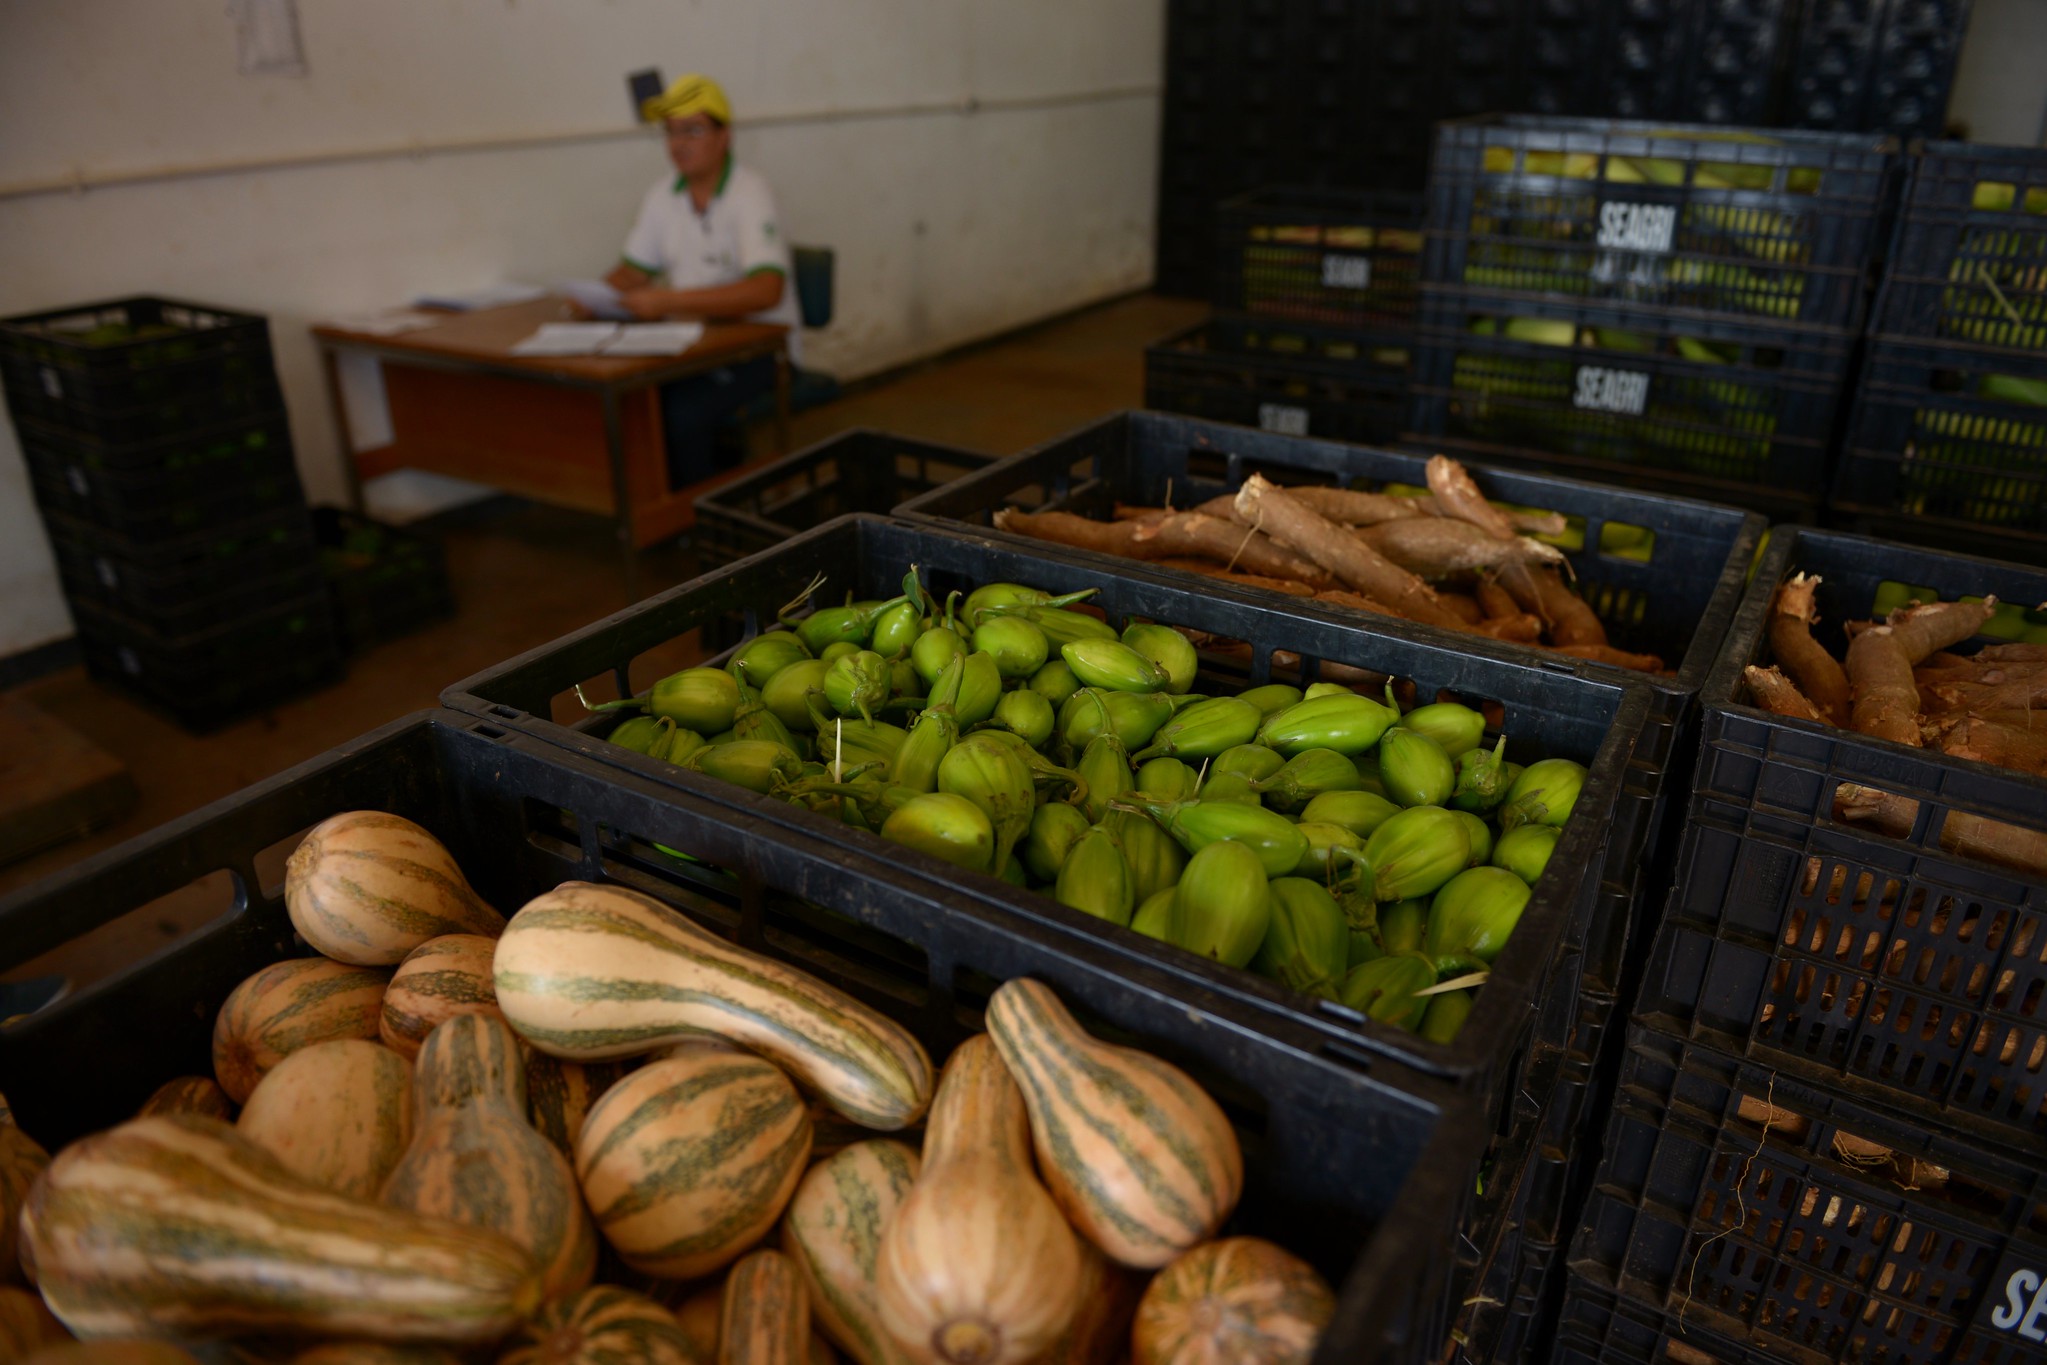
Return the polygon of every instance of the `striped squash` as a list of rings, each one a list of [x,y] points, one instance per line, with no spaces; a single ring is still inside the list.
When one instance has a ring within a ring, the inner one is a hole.
[[[1307,1365],[1335,1310],[1334,1294],[1314,1269],[1272,1243],[1254,1237],[1236,1237],[1205,1244],[1183,1255],[1155,1276],[1140,1303],[1132,1333],[1132,1365]]]
[[[702,1353],[668,1310],[647,1297],[604,1284],[547,1305],[534,1320],[526,1324],[499,1360],[499,1365],[610,1365],[632,1361],[634,1365],[712,1365],[712,1354]]]
[[[322,1343],[290,1357],[289,1365],[462,1365],[462,1357],[443,1347],[356,1341]]]
[[[744,1256],[731,1269],[724,1286],[717,1365],[807,1365],[810,1352],[810,1301],[802,1278],[793,1260],[776,1250],[762,1249]]]
[[[572,1160],[575,1145],[588,1112],[598,1098],[634,1068],[632,1060],[583,1064],[561,1060],[522,1044],[529,1120],[540,1134]]]
[[[808,1287],[815,1327],[862,1365],[907,1365],[909,1358],[881,1324],[875,1289],[876,1263],[882,1232],[916,1179],[921,1164],[918,1153],[898,1141],[875,1139],[853,1145],[810,1167],[783,1217],[782,1248],[796,1264]]]
[[[489,1016],[463,1014],[433,1030],[414,1067],[414,1137],[384,1183],[380,1198],[385,1205],[500,1233],[531,1253],[539,1266],[544,1298],[550,1300],[585,1289],[595,1273],[596,1238],[567,1159],[532,1128],[526,1117],[523,1067],[517,1041],[503,1021]]]
[[[575,1169],[600,1230],[625,1263],[644,1273],[682,1281],[727,1267],[769,1232],[791,1197],[808,1158],[812,1131],[805,1108],[790,1079],[768,1061],[749,1055],[702,1051],[649,1064],[617,1083],[591,1110],[577,1145]]]
[[[195,1116],[167,1115],[134,1120],[65,1147],[33,1190],[21,1222],[47,1303],[71,1331],[93,1337],[149,1332],[198,1337],[279,1331],[385,1340],[485,1342],[499,1339],[538,1305],[538,1284],[530,1256],[496,1234],[341,1197],[304,1182],[228,1125]]]
[[[1242,1193],[1243,1163],[1236,1136],[1217,1104],[1183,1071],[1144,1052],[1096,1041],[1079,1026],[1047,985],[1017,978],[997,988],[986,1011],[986,1028],[1024,1094],[1041,1175],[1073,1226],[1116,1261],[1139,1269],[1157,1268],[1217,1232]]]
[[[409,820],[376,810],[337,814],[311,829],[288,859],[285,892],[288,915],[301,937],[321,953],[340,962],[373,966],[393,966],[422,943],[445,934],[470,933],[494,936],[503,929],[504,919],[471,889],[451,854],[430,833]]]
[[[312,1184],[351,1197],[373,1201],[410,1142],[412,1131],[412,1067],[407,1060],[384,1046],[361,1039],[344,1039],[310,1045],[287,1056],[261,1080],[235,1124],[241,1133],[272,1153],[289,1171]]]
[[[1081,1238],[1082,1305],[1062,1335],[1035,1360],[1034,1365],[1113,1365],[1127,1356],[1133,1319],[1146,1283],[1145,1277],[1108,1259],[1097,1247]]]
[[[213,1078],[194,1075],[175,1077],[155,1090],[136,1113],[137,1118],[160,1114],[187,1113],[233,1123],[236,1116],[236,1105]]]
[[[134,1338],[122,1340],[99,1340],[88,1342],[69,1342],[45,1347],[23,1361],[21,1365],[199,1365],[194,1355],[168,1342]]]
[[[723,1035],[772,1060],[846,1116],[881,1131],[900,1130],[928,1106],[932,1082],[931,1059],[908,1031],[806,973],[727,944],[652,898],[619,888],[570,881],[529,903],[515,915],[499,944],[495,961],[496,991],[505,1016],[532,1044],[553,1055],[584,1061],[643,1054],[701,1031]]]
[[[379,1029],[383,1044],[409,1059],[416,1057],[427,1035],[439,1024],[460,1014],[483,1014],[499,1018],[492,981],[492,960],[497,940],[482,935],[450,933],[427,941],[408,953],[394,973],[382,999]]]
[[[245,1103],[264,1074],[287,1054],[313,1043],[345,1038],[377,1039],[380,1004],[390,973],[340,963],[319,956],[277,962],[242,981],[227,998],[216,1017],[211,1050],[215,1073],[222,1090],[237,1104]]]
[[[70,1335],[50,1311],[38,1293],[13,1286],[0,1286],[0,1361],[15,1362],[44,1346],[70,1341]]]
[[[958,1046],[946,1064],[927,1122],[922,1167],[912,1188],[883,1229],[876,1262],[876,1299],[884,1327],[913,1358],[959,1365],[1024,1365],[1063,1333],[1080,1306],[1079,1240],[1032,1169],[1028,1118],[1022,1096],[996,1049],[984,1034]]]
[[[15,1124],[10,1105],[0,1096],[0,1281],[18,1281],[25,1278],[19,1246],[19,1214],[35,1181],[48,1167],[50,1158],[46,1150]]]

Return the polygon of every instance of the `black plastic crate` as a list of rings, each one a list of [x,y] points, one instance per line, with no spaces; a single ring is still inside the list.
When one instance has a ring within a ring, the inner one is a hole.
[[[262,316],[151,296],[135,297],[15,316],[0,321],[0,359],[53,367],[89,392],[97,383],[116,386],[103,392],[117,400],[126,377],[228,354],[269,353],[267,322]]]
[[[1970,0],[1807,0],[1802,7],[1781,122],[1805,128],[1881,131],[1907,137],[1941,137],[1970,9]]]
[[[986,996],[999,981],[1025,975],[1051,984],[1088,1024],[1185,1066],[1224,1103],[1246,1144],[1247,1192],[1230,1229],[1272,1237],[1315,1262],[1339,1289],[1339,1305],[1316,1362],[1433,1360],[1448,1316],[1451,1235],[1469,1199],[1477,1133],[1460,1101],[1383,1059],[1366,1064],[1309,1033],[1279,1028],[1179,979],[998,912],[967,908],[889,862],[817,845],[788,830],[574,758],[559,749],[470,718],[431,712],[410,716],[0,901],[0,965],[14,966],[222,868],[233,878],[222,916],[120,974],[0,1029],[0,1068],[17,1121],[49,1148],[124,1118],[164,1079],[209,1071],[212,1018],[231,988],[260,967],[302,953],[281,901],[284,860],[308,826],[340,811],[373,807],[415,820],[445,841],[480,893],[506,912],[568,878],[621,885],[658,897],[714,932],[802,967],[905,1023],[940,1054],[975,1028]],[[686,850],[701,862],[670,858],[656,844]]]
[[[109,448],[30,421],[17,423],[17,433],[37,499],[44,508],[75,516],[141,543],[193,534],[279,508],[304,506],[288,425],[280,413],[256,421],[135,446]]]
[[[2047,1359],[2047,1348],[2015,1331],[2047,1265],[2047,1170],[2038,1162],[1978,1147],[1757,1064],[1632,1026],[1599,1177],[1570,1257],[1574,1273],[1746,1346],[1754,1355],[1839,1362],[1877,1360],[1912,1365],[1981,1358],[1993,1341],[2012,1359]],[[2009,1313],[2007,1283],[2020,1266],[2035,1270],[2018,1314]]]
[[[2047,828],[2047,779],[1763,712],[1740,692],[1742,667],[1765,660],[1767,611],[1777,585],[1793,571],[1819,575],[1817,637],[1839,658],[1844,623],[1882,614],[1907,600],[1951,600],[1994,592],[2005,602],[2047,601],[2047,571],[1890,544],[1852,535],[1779,527],[1761,561],[1703,695],[1705,715],[1690,818],[1664,924],[1652,948],[1636,1009],[1659,1029],[1916,1116],[1922,1124],[2036,1152],[2047,1135],[2047,950],[2047,879],[1947,851],[1940,836],[1947,819],[1959,812],[2036,830]],[[1837,787],[1861,785],[1918,803],[1910,833],[1896,839],[1834,817]],[[2042,639],[2047,617],[2012,611],[1992,626]]]
[[[281,408],[284,399],[267,350],[261,353],[229,352],[169,367],[122,373],[117,380],[79,390],[59,367],[0,358],[0,377],[10,411],[16,418],[42,422],[81,437],[113,443],[143,443],[228,423],[254,420]]]
[[[695,538],[701,569],[708,570],[778,545],[792,536],[849,513],[888,513],[900,504],[992,463],[996,457],[858,428],[833,437],[723,485],[698,499]]]
[[[1590,4],[1597,16],[1584,23],[1601,37],[1594,59],[1598,73],[1587,98],[1577,109],[1535,112],[1576,112],[1632,120],[1665,119],[1719,125],[1763,125],[1771,122],[1786,45],[1786,27],[1793,0],[1665,0],[1661,3]]]
[[[1215,212],[1218,234],[1215,304],[1219,309],[1330,327],[1384,329],[1412,325],[1418,306],[1421,277],[1423,208],[1420,196],[1392,191],[1345,190],[1287,186],[1266,188],[1221,202]]]
[[[443,545],[437,538],[330,507],[320,507],[311,512],[322,573],[331,594],[342,647],[352,653],[407,634],[456,613]]]
[[[1591,302],[1560,302],[1426,288],[1410,423],[1416,439],[1479,462],[1503,461],[1691,497],[1739,503],[1781,519],[1811,519],[1828,492],[1828,459],[1846,394],[1855,339],[1849,334],[1767,327]]]
[[[184,635],[247,616],[278,600],[322,590],[321,574],[309,516],[302,506],[162,542],[142,543],[61,514],[46,514],[43,519],[67,598],[146,621],[166,635]]]
[[[1558,1365],[1782,1365],[1786,1360],[1806,1365],[1807,1355],[1785,1351],[1757,1352],[1704,1326],[1696,1313],[1666,1313],[1631,1296],[1619,1294],[1567,1266],[1565,1290],[1557,1331],[1548,1358]]]
[[[1377,375],[1356,366],[1304,361],[1233,349],[1221,327],[1205,323],[1178,334],[1145,351],[1145,403],[1147,408],[1259,428],[1279,434],[1378,444],[1392,440],[1405,423],[1411,348],[1391,343],[1368,353]]]
[[[1864,317],[1872,264],[1882,249],[1899,148],[1893,138],[1782,131],[1747,133],[1701,126],[1660,128],[1643,122],[1506,115],[1441,124],[1431,169],[1425,281],[1511,298],[1574,299],[1679,310],[1688,318],[1732,320],[1778,328],[1787,323],[1854,330]]]
[[[1869,341],[1829,500],[1832,521],[1912,541],[2047,563],[2047,352],[1998,352],[1946,343],[1923,344],[1878,338]]]
[[[275,603],[248,617],[187,636],[167,637],[148,623],[73,601],[72,612],[87,669],[95,679],[137,695],[196,732],[209,731],[290,696],[339,682],[342,669],[330,602],[323,591]]]
[[[1871,331],[1888,340],[1937,341],[2035,357],[2047,356],[2047,149],[1932,141],[1919,147],[1910,159],[1897,226]]]

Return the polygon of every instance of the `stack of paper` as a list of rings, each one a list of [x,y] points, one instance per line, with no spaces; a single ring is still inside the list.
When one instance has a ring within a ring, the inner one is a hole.
[[[512,347],[512,354],[525,356],[546,355],[594,355],[602,351],[619,333],[619,324],[605,322],[583,323],[544,323],[535,333]]]
[[[545,297],[548,291],[542,286],[515,282],[504,282],[476,290],[422,295],[415,302],[415,306],[455,311],[468,311],[526,302]]]
[[[701,322],[628,324],[618,329],[619,335],[603,347],[603,354],[610,356],[655,356],[680,354],[688,350],[702,338],[704,328]]]
[[[329,321],[329,325],[348,331],[375,336],[389,336],[439,325],[447,320],[432,314],[403,310],[383,313],[338,317]]]
[[[581,306],[596,319],[631,321],[634,315],[622,305],[619,292],[606,282],[599,280],[569,280],[560,285],[560,291]]]

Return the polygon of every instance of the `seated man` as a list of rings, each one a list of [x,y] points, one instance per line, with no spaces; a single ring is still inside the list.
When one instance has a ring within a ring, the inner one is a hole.
[[[772,193],[762,177],[731,158],[731,109],[721,88],[705,76],[684,75],[645,108],[648,117],[661,119],[675,176],[663,175],[647,192],[618,264],[605,279],[621,292],[623,305],[640,318],[746,319],[787,325],[792,364],[798,341],[799,314],[788,249],[780,233]],[[675,490],[710,476],[719,466],[714,450],[714,429],[733,412],[774,385],[774,362],[764,357],[663,386],[661,396],[670,486]]]

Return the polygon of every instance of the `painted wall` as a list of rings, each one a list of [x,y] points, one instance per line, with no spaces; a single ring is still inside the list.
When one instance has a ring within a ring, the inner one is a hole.
[[[307,325],[323,318],[384,308],[426,291],[600,274],[614,259],[641,192],[665,164],[656,138],[631,126],[622,74],[637,67],[708,70],[725,82],[741,124],[737,151],[776,186],[788,238],[838,250],[837,321],[807,341],[807,363],[851,379],[1138,286],[1150,280],[1163,0],[434,0],[298,0],[306,76],[238,76],[233,24],[221,0],[0,0],[0,314],[144,291],[268,313],[305,482],[314,500],[339,500],[343,477]],[[0,421],[0,657],[71,631],[11,429]],[[145,178],[78,190],[51,187],[134,173]]]
[[[1950,118],[1968,124],[1972,139],[2005,145],[2036,145],[2047,143],[2047,0],[1973,0],[1970,20],[1949,111]]]

